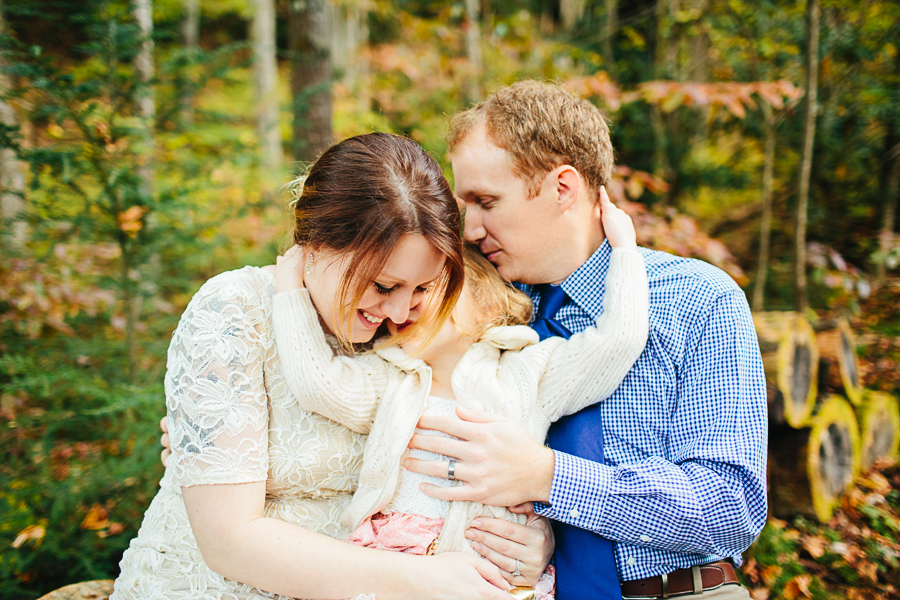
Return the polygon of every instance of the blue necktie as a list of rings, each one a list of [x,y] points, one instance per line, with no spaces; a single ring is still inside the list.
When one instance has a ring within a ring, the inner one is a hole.
[[[540,293],[540,301],[532,327],[537,331],[541,339],[556,336],[568,339],[573,333],[559,323],[554,317],[559,310],[565,303],[567,296],[562,287],[547,284],[538,286]]]
[[[615,556],[612,542],[591,531],[555,521],[551,521],[556,541],[556,600],[622,600],[622,595],[615,564]],[[598,462],[603,462],[602,421],[598,404],[559,420],[551,426],[547,441],[551,448]],[[535,320],[532,325],[542,340],[555,335],[567,339],[573,334],[553,317],[565,303],[568,297],[560,286],[543,285],[537,288],[541,296]]]

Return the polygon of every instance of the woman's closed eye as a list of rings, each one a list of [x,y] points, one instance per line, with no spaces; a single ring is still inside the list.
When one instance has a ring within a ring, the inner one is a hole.
[[[373,282],[376,291],[381,295],[388,296],[396,289],[396,285],[394,286],[387,286],[380,284],[376,282]]]

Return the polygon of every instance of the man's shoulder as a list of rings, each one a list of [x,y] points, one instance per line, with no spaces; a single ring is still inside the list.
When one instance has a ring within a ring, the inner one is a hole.
[[[700,259],[682,257],[665,252],[642,247],[639,249],[645,258],[652,303],[654,296],[663,295],[701,294],[715,297],[726,294],[741,291],[734,279],[721,269]]]

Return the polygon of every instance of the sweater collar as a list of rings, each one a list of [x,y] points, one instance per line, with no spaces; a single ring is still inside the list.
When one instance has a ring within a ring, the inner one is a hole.
[[[539,341],[539,337],[535,331],[529,327],[522,325],[517,326],[497,326],[489,328],[482,336],[466,353],[472,352],[472,348],[478,348],[483,352],[510,350],[519,350]],[[406,372],[415,372],[429,367],[423,360],[409,356],[398,346],[391,345],[374,349],[375,354]]]

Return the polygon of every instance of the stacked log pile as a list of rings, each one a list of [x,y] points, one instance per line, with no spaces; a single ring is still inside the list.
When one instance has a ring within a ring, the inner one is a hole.
[[[770,426],[769,445],[769,502],[771,515],[784,518],[802,514],[827,522],[843,494],[862,469],[868,469],[879,456],[896,456],[900,443],[900,412],[896,398],[888,394],[864,390],[861,385],[857,360],[855,339],[847,321],[843,319],[820,323],[816,331],[804,315],[787,311],[754,314],[767,381]]]

